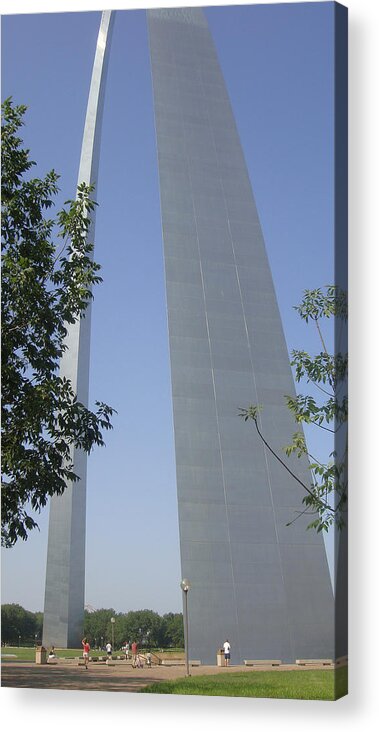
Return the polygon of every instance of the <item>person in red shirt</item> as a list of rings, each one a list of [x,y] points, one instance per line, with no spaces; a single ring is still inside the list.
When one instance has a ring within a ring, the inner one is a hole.
[[[82,639],[83,653],[83,657],[86,670],[87,668],[88,670],[88,664],[90,648],[90,644],[88,643],[87,638]]]
[[[138,651],[138,645],[136,641],[135,640],[132,644],[132,665],[134,669],[136,666]]]

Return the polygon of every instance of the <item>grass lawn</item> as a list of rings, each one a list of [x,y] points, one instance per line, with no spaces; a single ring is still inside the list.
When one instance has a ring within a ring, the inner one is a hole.
[[[29,661],[35,661],[35,647],[21,647],[1,646],[1,656],[3,660],[8,660]],[[78,656],[82,656],[82,649],[56,649],[55,652],[59,658],[73,658]]]
[[[335,671],[330,670],[241,672],[224,673],[215,675],[191,677],[173,681],[156,683],[142,689],[139,693],[148,693],[217,696],[230,696],[264,698],[278,698],[316,700],[336,700],[347,693],[347,667],[343,667]]]
[[[1,646],[1,656],[4,661],[8,660],[19,661],[35,661],[35,647],[21,647]],[[55,652],[58,658],[73,658],[78,656],[82,657],[82,648],[74,649],[57,649],[56,647]],[[181,649],[167,649],[163,652],[152,649],[152,653],[156,653],[162,658],[184,658],[184,651]],[[90,655],[94,657],[102,656],[106,656],[106,651],[98,651],[97,648],[92,650]],[[118,655],[124,658],[125,654],[120,650],[115,650],[113,654],[114,658]]]

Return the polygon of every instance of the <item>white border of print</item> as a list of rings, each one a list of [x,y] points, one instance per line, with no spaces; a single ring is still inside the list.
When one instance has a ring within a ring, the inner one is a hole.
[[[349,120],[350,134],[349,157],[350,183],[349,206],[350,254],[350,440],[351,444],[350,477],[350,586],[349,695],[336,703],[304,701],[199,697],[176,697],[130,694],[104,694],[99,692],[42,691],[23,689],[1,689],[1,720],[23,729],[34,730],[46,726],[64,729],[75,719],[76,724],[89,726],[96,732],[106,725],[137,725],[142,729],[164,725],[165,731],[209,730],[240,726],[295,732],[306,728],[308,732],[331,729],[335,732],[355,730],[358,724],[370,732],[379,714],[376,661],[378,633],[378,586],[376,565],[378,528],[374,480],[376,474],[378,394],[377,383],[377,337],[378,243],[373,241],[377,214],[376,171],[374,165],[379,125],[377,85],[378,51],[379,0],[344,0],[349,9]],[[55,0],[53,11],[70,11],[179,6],[180,1],[148,2],[81,0]],[[2,0],[2,14],[52,12],[52,2]],[[207,5],[234,4],[220,1],[201,3]],[[201,5],[189,0],[185,5]]]

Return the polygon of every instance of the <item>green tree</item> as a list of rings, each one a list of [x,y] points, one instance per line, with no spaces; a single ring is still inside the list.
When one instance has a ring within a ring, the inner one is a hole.
[[[58,190],[58,175],[53,169],[42,179],[31,177],[30,171],[34,165],[18,134],[26,110],[26,106],[14,106],[10,98],[2,106],[2,434],[3,469],[2,492],[2,544],[10,547],[20,538],[26,541],[29,531],[38,526],[31,513],[41,511],[50,496],[64,492],[67,480],[78,480],[70,456],[71,445],[90,452],[94,445],[104,445],[102,430],[111,428],[110,418],[114,410],[103,403],[97,401],[95,413],[80,403],[69,380],[58,375],[59,360],[66,348],[67,325],[82,317],[92,297],[92,286],[100,282],[99,265],[92,261],[93,244],[87,240],[90,217],[95,205],[90,196],[93,187],[79,184],[76,200],[66,201],[66,206],[52,219],[45,216]]]
[[[26,610],[18,604],[5,604],[1,606],[1,625],[2,641],[9,644],[16,645],[20,642],[30,642],[35,639],[35,634],[38,633],[38,621],[35,614]]]
[[[92,644],[100,645],[102,637],[104,644],[112,639],[112,628],[111,617],[115,618],[114,629],[114,640],[115,650],[120,649],[125,642],[136,640],[141,647],[154,647],[166,645],[165,638],[165,627],[164,619],[157,613],[151,610],[144,610],[130,611],[126,613],[117,613],[112,609],[101,609],[93,612],[85,611],[84,626],[84,632]],[[172,645],[170,640],[167,645]],[[174,617],[173,613],[169,614]]]
[[[152,610],[144,609],[145,610],[129,611],[124,618],[122,628],[123,636],[122,641],[137,641],[141,647],[157,647],[160,643],[161,638],[162,620],[161,616]]]
[[[36,634],[38,640],[42,640],[43,628],[43,612],[37,611],[39,612],[34,613],[35,619],[35,636]]]
[[[163,615],[163,638],[161,644],[162,646],[167,647],[184,648],[184,636],[183,613],[174,613],[170,612]]]
[[[111,640],[112,636],[111,617],[118,617],[116,613],[112,608],[108,609],[101,608],[103,609],[96,610],[92,612],[85,611],[84,616],[84,633],[89,639],[91,644],[101,645]],[[117,627],[117,623],[116,626],[115,631]]]
[[[347,504],[347,437],[346,432],[348,411],[347,392],[347,375],[348,361],[346,352],[339,350],[335,353],[328,349],[322,327],[322,320],[334,318],[334,340],[338,349],[346,340],[347,308],[346,293],[336,286],[328,286],[324,289],[306,290],[302,301],[299,306],[295,307],[301,319],[308,323],[313,323],[321,343],[322,351],[312,356],[304,350],[293,350],[291,364],[295,368],[295,381],[304,383],[313,390],[311,394],[299,394],[295,397],[285,396],[287,404],[297,424],[314,426],[321,430],[326,430],[334,439],[334,449],[329,455],[327,464],[309,452],[302,430],[295,432],[289,445],[283,448],[287,456],[294,454],[300,458],[306,455],[309,460],[310,480],[308,485],[298,478],[289,468],[281,457],[275,452],[262,434],[259,416],[262,405],[254,405],[240,410],[240,416],[246,420],[251,419],[260,438],[268,449],[297,482],[301,484],[305,490],[303,501],[305,508],[302,513],[312,513],[314,518],[307,527],[322,531],[335,524],[338,528],[344,527]]]

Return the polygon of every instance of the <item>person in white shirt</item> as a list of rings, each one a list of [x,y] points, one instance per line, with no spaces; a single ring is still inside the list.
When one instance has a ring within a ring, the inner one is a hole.
[[[108,660],[111,658],[112,654],[112,646],[110,642],[109,641],[106,645],[106,648]]]
[[[225,665],[228,666],[229,666],[230,662],[230,651],[231,647],[229,642],[230,641],[226,640],[223,645],[224,651]]]

